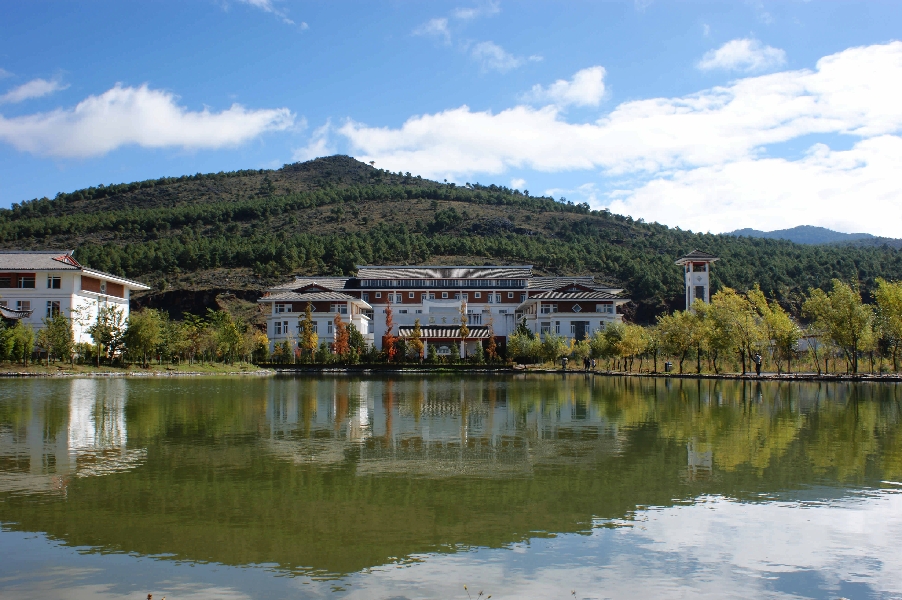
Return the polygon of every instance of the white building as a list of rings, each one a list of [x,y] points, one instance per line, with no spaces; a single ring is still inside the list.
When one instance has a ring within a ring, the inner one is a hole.
[[[421,324],[421,338],[427,347],[435,346],[439,355],[450,354],[452,345],[463,344],[463,354],[469,355],[493,334],[498,344],[504,345],[521,320],[535,334],[554,333],[580,341],[610,323],[623,320],[617,308],[630,300],[621,296],[621,288],[597,282],[590,276],[554,277],[534,276],[530,265],[509,266],[359,266],[355,277],[301,277],[271,289],[259,302],[272,305],[267,334],[274,344],[286,340],[297,340],[299,320],[308,301],[312,303],[320,339],[332,343],[330,332],[323,329],[335,316],[335,301],[319,294],[336,294],[336,300],[356,305],[360,313],[342,313],[342,319],[359,318],[366,328],[367,341],[382,349],[386,312],[391,305],[394,325],[392,335],[399,337],[410,337],[416,320]],[[468,332],[465,341],[461,336],[461,309],[465,313]],[[306,292],[315,295],[301,298]]]
[[[267,324],[267,335],[271,341],[271,351],[278,344],[288,341],[293,350],[297,348],[301,330],[301,321],[309,304],[311,311],[313,329],[320,341],[331,345],[335,340],[335,317],[339,317],[343,323],[353,325],[363,336],[368,345],[372,345],[374,341],[371,313],[373,309],[367,302],[343,292],[335,291],[334,278],[320,278],[317,283],[301,280],[293,282],[289,285],[273,288],[257,302],[264,304],[269,304],[271,308]]]
[[[128,317],[130,292],[151,289],[139,282],[84,267],[75,260],[70,249],[51,251],[0,251],[0,313],[4,318],[18,320],[39,330],[44,326],[43,320],[60,313],[71,318],[75,342],[93,342],[86,330],[95,322],[100,309],[107,306],[114,306],[122,310],[124,318]]]

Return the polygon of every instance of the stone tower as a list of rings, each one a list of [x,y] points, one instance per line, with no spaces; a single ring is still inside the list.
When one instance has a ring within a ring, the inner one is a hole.
[[[698,250],[694,250],[688,254],[678,259],[675,264],[683,266],[684,270],[685,292],[686,309],[688,310],[695,299],[700,299],[705,302],[710,302],[710,275],[711,265],[719,258]]]

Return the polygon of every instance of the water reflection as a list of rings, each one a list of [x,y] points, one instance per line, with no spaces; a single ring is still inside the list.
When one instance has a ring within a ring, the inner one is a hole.
[[[125,415],[126,389],[124,380],[106,380],[87,379],[67,381],[68,390],[47,389],[39,385],[37,394],[6,400],[11,404],[2,411],[10,416],[0,424],[0,492],[53,493],[65,495],[71,478],[111,474],[138,466],[146,455],[143,448],[127,448],[127,431]],[[68,403],[61,398],[68,395]],[[50,391],[49,397],[41,392]]]
[[[664,533],[654,535],[647,519],[666,514],[670,521],[692,525],[682,533],[697,544],[689,509],[716,499],[723,513],[786,523],[796,514],[785,505],[865,497],[862,491],[894,488],[890,483],[902,481],[902,420],[898,385],[882,384],[756,383],[706,380],[602,379],[581,376],[9,381],[0,389],[0,520],[8,530],[43,532],[64,545],[223,565],[267,565],[281,573],[332,577],[478,548],[531,548],[539,538],[597,532],[599,527],[636,529],[664,549]],[[720,531],[708,531],[707,547],[730,544],[729,518]]]

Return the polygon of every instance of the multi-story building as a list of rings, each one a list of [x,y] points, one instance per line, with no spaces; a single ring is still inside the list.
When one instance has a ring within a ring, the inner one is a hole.
[[[421,325],[421,338],[427,345],[436,345],[439,354],[448,354],[452,344],[460,344],[467,355],[493,334],[501,346],[521,321],[535,334],[555,333],[569,338],[582,339],[610,323],[622,320],[616,308],[629,300],[620,296],[622,289],[595,282],[594,277],[542,277],[533,275],[531,265],[513,266],[359,266],[355,277],[302,277],[270,289],[260,302],[271,306],[267,334],[274,344],[296,339],[307,301],[311,303],[320,339],[330,343],[334,340],[327,329],[338,313],[344,322],[352,322],[380,350],[386,331],[386,311],[391,304],[394,326],[391,334],[400,337],[411,336],[417,318]],[[465,340],[461,334],[461,310],[465,314],[468,333]]]
[[[84,267],[75,260],[70,249],[53,251],[0,251],[0,315],[7,319],[18,320],[37,329],[43,328],[45,319],[61,313],[72,319],[72,327],[76,343],[93,341],[87,331],[95,322],[100,309],[107,306],[115,306],[121,310],[124,318],[128,318],[130,292],[151,289],[139,282]]]

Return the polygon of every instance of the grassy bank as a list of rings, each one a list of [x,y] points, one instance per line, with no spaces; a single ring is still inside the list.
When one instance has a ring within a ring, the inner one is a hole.
[[[115,366],[103,365],[99,367],[93,365],[53,363],[49,365],[45,363],[24,365],[23,364],[0,364],[0,377],[35,376],[156,376],[202,375],[258,374],[270,374],[274,372],[249,363],[239,363],[227,364],[219,363],[168,365],[152,365],[146,368],[139,365]]]

